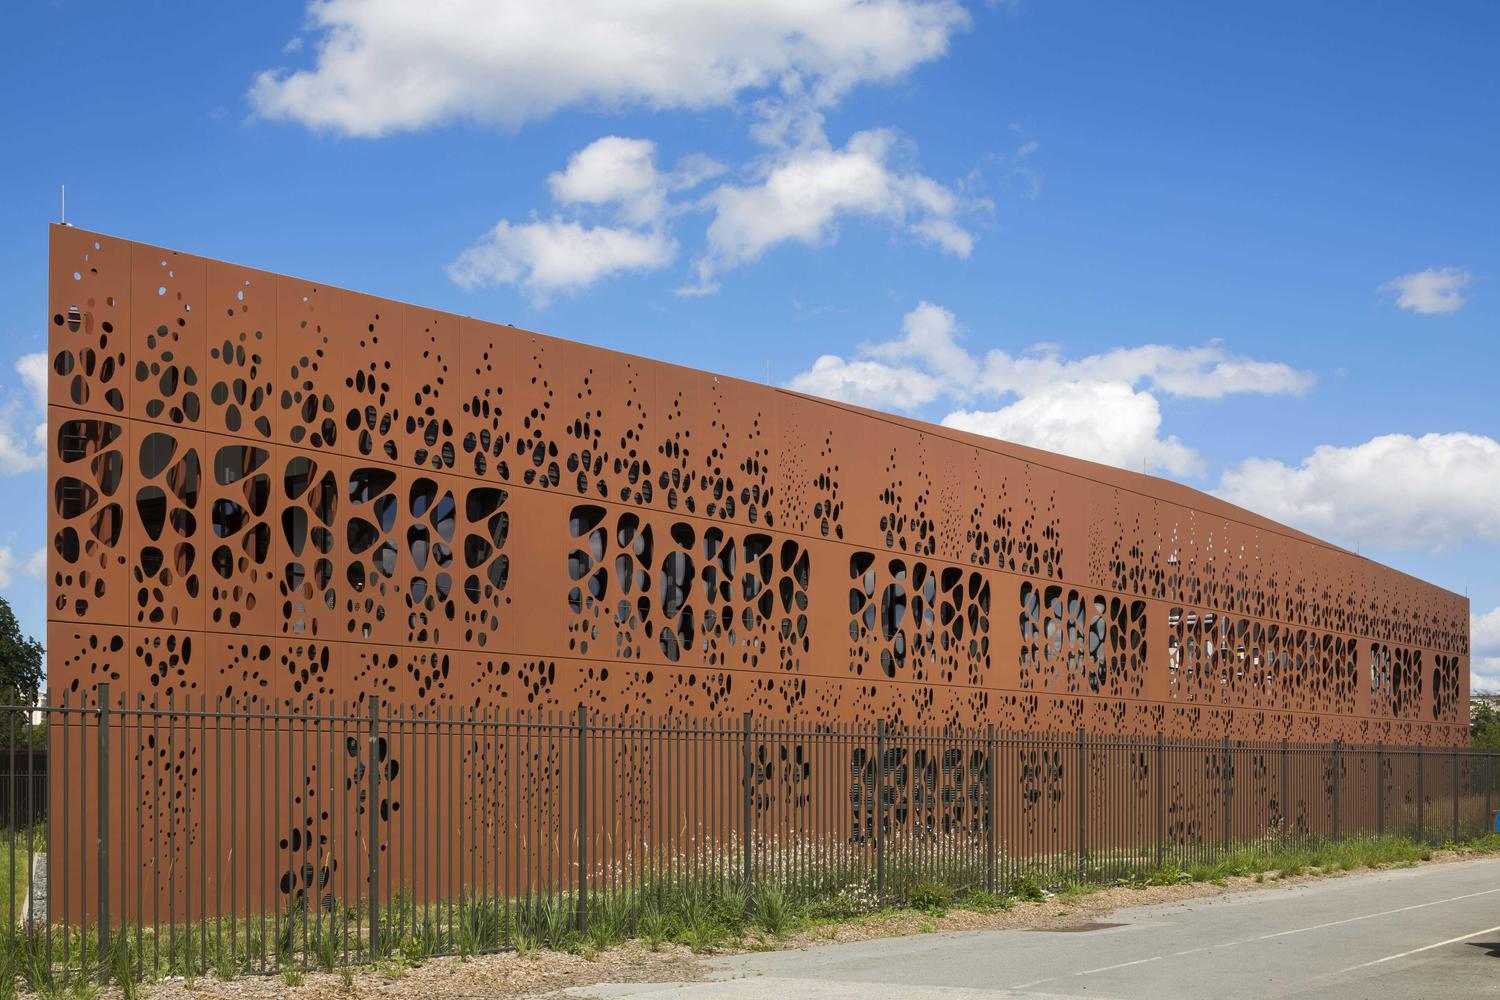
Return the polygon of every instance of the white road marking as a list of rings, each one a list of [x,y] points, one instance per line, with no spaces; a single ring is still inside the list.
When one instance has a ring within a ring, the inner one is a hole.
[[[1340,925],[1492,894],[1500,892],[1498,888],[1449,897],[1317,924],[1175,952],[1168,955],[1159,955],[1109,966],[1040,979],[1010,987],[1017,990],[1069,978],[1084,976],[1157,961],[1169,957],[1178,957],[1272,939]],[[1473,935],[1427,947],[1432,948],[1462,940],[1487,932],[1480,931]],[[1376,961],[1387,961],[1428,949],[1424,948]],[[1346,972],[1365,966],[1355,966],[1340,972]]]
[[[1173,957],[1264,940],[1271,939],[1408,911],[1500,892],[1500,889],[1491,889],[1387,910],[1276,932],[1175,953]]]
[[[1165,956],[1153,956],[1153,957],[1141,959],[1074,973],[1071,975],[1078,976],[1087,975],[1131,966],[1140,965],[1160,960]]]
[[[1328,975],[1337,976],[1364,968],[1396,960],[1448,945],[1465,941],[1469,939],[1500,930],[1500,926],[1495,926],[1400,953],[1345,968]]]

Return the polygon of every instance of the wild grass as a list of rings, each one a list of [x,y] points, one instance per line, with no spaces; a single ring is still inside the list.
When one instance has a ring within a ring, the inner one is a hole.
[[[1278,839],[1238,845],[1200,860],[1167,856],[1157,865],[1155,848],[1133,859],[1046,859],[1033,869],[1004,858],[993,872],[976,865],[917,863],[898,856],[886,865],[878,894],[872,872],[862,866],[828,866],[773,873],[777,877],[746,885],[737,877],[710,879],[669,876],[592,891],[584,903],[573,891],[511,898],[474,893],[452,901],[418,903],[409,890],[399,890],[379,912],[380,947],[371,949],[367,900],[292,905],[268,920],[239,918],[168,927],[121,927],[101,954],[96,931],[86,927],[15,930],[0,939],[0,1000],[16,996],[22,990],[40,996],[89,996],[95,982],[107,981],[124,1000],[131,1000],[142,981],[211,974],[227,979],[251,971],[279,972],[289,987],[301,982],[307,970],[331,972],[355,965],[373,966],[396,978],[435,955],[473,956],[512,948],[525,956],[545,948],[593,955],[634,939],[655,950],[670,942],[703,953],[728,945],[757,946],[819,925],[904,912],[917,915],[924,926],[954,908],[987,912],[1055,897],[1073,899],[1109,886],[1149,887],[1250,877],[1272,881],[1312,872],[1331,873],[1420,862],[1432,857],[1433,847],[1402,836],[1350,836],[1342,838],[1307,838],[1286,846]],[[1500,835],[1492,834],[1446,846],[1471,852],[1500,852]]]
[[[31,883],[31,859],[37,854],[45,853],[47,849],[47,826],[43,821],[23,830],[7,831],[5,842],[0,845],[0,884],[0,918],[9,922],[13,911],[16,921],[20,919]]]

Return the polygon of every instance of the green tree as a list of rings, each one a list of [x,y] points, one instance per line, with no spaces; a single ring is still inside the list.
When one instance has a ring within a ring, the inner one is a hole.
[[[43,645],[34,638],[23,634],[9,602],[0,596],[0,703],[34,703],[42,681]]]
[[[1500,709],[1488,701],[1474,703],[1471,707],[1470,729],[1473,747],[1479,749],[1500,750]]]

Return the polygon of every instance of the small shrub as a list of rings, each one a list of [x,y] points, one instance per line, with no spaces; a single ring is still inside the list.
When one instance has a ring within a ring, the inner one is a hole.
[[[930,879],[923,879],[912,886],[907,895],[907,904],[910,908],[920,911],[940,915],[946,912],[953,899],[953,893],[950,887],[943,883]]]
[[[639,936],[653,952],[659,950],[660,946],[670,935],[669,923],[661,909],[655,903],[648,903],[641,908],[637,918],[637,927]]]
[[[757,895],[754,906],[754,918],[758,926],[768,933],[777,937],[782,936],[788,928],[790,916],[785,893],[779,886],[772,885],[764,887]]]
[[[326,972],[332,972],[340,957],[340,951],[339,942],[331,928],[324,928],[320,926],[316,928],[310,942],[310,948],[319,968]]]
[[[683,942],[696,952],[701,953],[711,950],[721,942],[724,937],[722,927],[712,907],[697,894],[687,893],[682,897],[681,930]]]
[[[412,932],[403,937],[399,947],[400,955],[404,963],[413,967],[419,967],[431,954],[431,944],[424,935],[419,932]],[[331,963],[326,971],[331,971]]]
[[[140,994],[132,956],[124,936],[111,950],[109,965],[111,979],[124,1000],[134,1000]]]
[[[1029,902],[1041,902],[1045,897],[1045,893],[1033,877],[1029,875],[1021,875],[1012,879],[1010,886],[1010,895],[1018,899]]]
[[[955,896],[955,905],[978,912],[994,912],[998,910],[1005,910],[1014,905],[1014,901],[1008,897],[994,894],[982,889],[969,889]]]

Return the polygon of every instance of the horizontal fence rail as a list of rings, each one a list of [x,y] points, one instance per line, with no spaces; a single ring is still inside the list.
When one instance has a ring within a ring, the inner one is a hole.
[[[1300,744],[981,729],[805,726],[750,716],[711,720],[391,707],[372,697],[356,703],[198,701],[192,704],[113,697],[103,684],[94,700],[0,709],[0,818],[6,830],[9,944],[34,964],[72,976],[124,963],[138,976],[271,971],[293,964],[332,968],[403,950],[465,954],[558,942],[606,925],[612,934],[649,934],[668,909],[751,900],[760,892],[832,900],[850,912],[917,899],[932,886],[1017,896],[1192,867],[1244,849],[1269,850],[1358,835],[1399,834],[1434,843],[1491,831],[1500,798],[1500,761],[1491,753],[1458,749]]]

